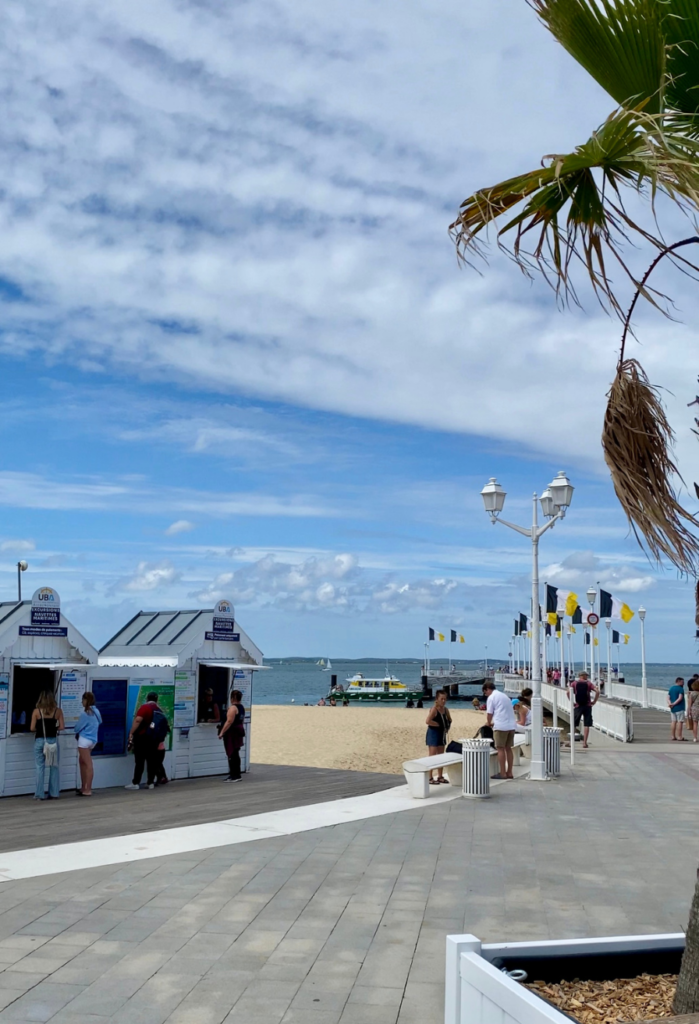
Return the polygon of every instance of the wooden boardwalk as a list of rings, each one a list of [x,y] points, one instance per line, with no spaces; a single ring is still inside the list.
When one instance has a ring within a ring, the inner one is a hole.
[[[666,743],[670,742],[671,719],[669,713],[651,708],[633,707],[634,743]],[[685,733],[689,738],[690,743],[692,740],[692,734],[685,724]]]
[[[0,852],[19,850],[160,829],[211,822],[367,794],[401,785],[404,778],[396,775],[286,766],[254,765],[239,784],[224,783],[222,776],[175,781],[162,788],[132,792],[119,788],[96,790],[93,798],[81,799],[66,791],[59,800],[38,802],[27,796],[3,798],[1,802]]]

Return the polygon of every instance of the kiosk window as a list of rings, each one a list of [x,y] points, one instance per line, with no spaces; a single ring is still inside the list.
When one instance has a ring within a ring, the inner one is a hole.
[[[28,732],[30,727],[32,715],[40,694],[46,690],[55,692],[55,671],[45,668],[30,668],[15,666],[13,670],[13,680],[11,726],[11,734]]]
[[[229,668],[199,664],[198,691],[198,706],[197,721],[201,723],[209,721],[216,718],[214,709],[218,708],[220,720],[224,719],[228,702]],[[212,694],[206,692],[212,690]]]
[[[91,683],[96,705],[102,718],[98,733],[98,742],[92,751],[92,755],[115,756],[125,755],[126,751],[127,722],[126,724],[128,680],[93,679]]]

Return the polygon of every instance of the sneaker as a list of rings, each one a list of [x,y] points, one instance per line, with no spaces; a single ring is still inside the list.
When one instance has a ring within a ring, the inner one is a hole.
[[[140,785],[132,783],[128,784],[124,787],[127,790],[135,791],[140,790]]]
[[[155,783],[150,783],[147,785],[147,789],[152,790],[156,789],[155,788]]]
[[[233,778],[231,777],[227,777],[227,778],[223,780],[226,782],[233,783],[242,781],[242,777]]]

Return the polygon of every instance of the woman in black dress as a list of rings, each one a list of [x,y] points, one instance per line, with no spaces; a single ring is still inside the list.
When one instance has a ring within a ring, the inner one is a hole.
[[[244,723],[245,719],[245,710],[242,704],[242,692],[234,689],[231,693],[231,702],[227,712],[226,720],[219,734],[224,743],[229,766],[229,777],[224,781],[236,782],[242,779],[241,770],[240,753],[245,737]]]

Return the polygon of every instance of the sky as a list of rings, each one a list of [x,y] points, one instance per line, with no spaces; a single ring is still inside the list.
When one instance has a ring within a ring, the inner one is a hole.
[[[421,657],[428,627],[464,632],[466,657],[505,657],[514,616],[529,609],[531,544],[486,517],[478,491],[495,474],[508,493],[504,517],[529,525],[532,495],[565,468],[576,488],[570,512],[541,540],[541,580],[581,592],[598,583],[635,608],[646,605],[649,660],[690,661],[696,653],[692,583],[646,560],[618,507],[599,448],[605,396],[613,374],[620,327],[581,289],[583,309],[561,310],[544,282],[528,280],[496,247],[478,268],[459,267],[447,229],[461,201],[475,189],[537,166],[544,154],[569,151],[605,119],[614,105],[546,32],[525,0],[387,0],[383,4],[202,0],[6,2],[1,9],[0,349],[3,402],[0,437],[0,596],[16,596],[16,561],[26,558],[25,597],[42,584],[58,589],[65,614],[99,647],[139,609],[211,607],[220,596],[233,600],[238,620],[267,655]],[[658,280],[677,302],[674,321],[641,309],[633,348],[662,392],[677,433],[677,458],[689,486],[698,475],[689,403],[696,396],[696,292],[691,281],[661,271]],[[638,616],[631,623],[627,660],[639,660]],[[688,228],[659,204],[671,239]],[[643,270],[651,256],[639,248],[628,259]]]

